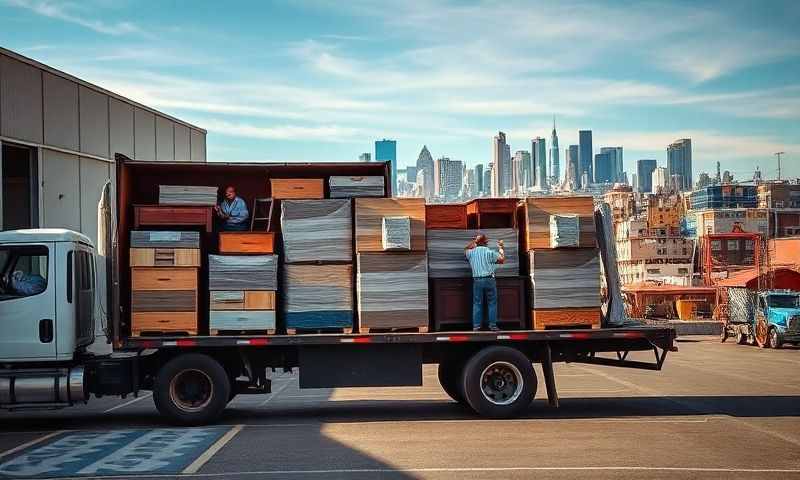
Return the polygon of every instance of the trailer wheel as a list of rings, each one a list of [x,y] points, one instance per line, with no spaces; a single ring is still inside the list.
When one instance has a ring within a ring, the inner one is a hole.
[[[464,362],[457,360],[443,360],[438,367],[438,376],[439,382],[445,392],[453,400],[461,404],[466,404],[463,393],[461,389],[462,372],[464,367]]]
[[[206,355],[193,353],[178,356],[166,363],[159,371],[156,378],[153,391],[154,402],[159,412],[177,424],[190,426],[207,424],[216,420],[225,408],[229,400],[231,389],[230,381],[224,368],[216,360]]]
[[[466,362],[462,376],[464,395],[469,405],[480,415],[492,418],[507,418],[519,415],[529,406],[535,395],[537,387],[536,375],[531,361],[520,351],[509,347],[495,346],[481,349]]]
[[[748,343],[748,335],[740,330],[739,330],[737,334],[737,344],[742,345],[747,345]]]
[[[778,349],[782,347],[783,342],[776,328],[770,327],[768,335],[768,344],[769,348]]]

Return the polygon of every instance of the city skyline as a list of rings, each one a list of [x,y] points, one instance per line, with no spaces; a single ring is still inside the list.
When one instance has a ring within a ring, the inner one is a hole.
[[[490,162],[485,140],[501,129],[512,148],[526,148],[537,135],[549,140],[553,114],[557,114],[561,146],[579,144],[577,130],[592,129],[594,146],[617,145],[625,148],[624,171],[635,172],[635,160],[645,158],[666,162],[666,145],[679,138],[692,138],[694,172],[712,172],[718,160],[738,178],[751,175],[757,164],[765,178],[773,178],[778,167],[773,152],[784,151],[783,175],[800,177],[800,140],[796,132],[800,113],[800,40],[794,30],[800,16],[797,2],[775,1],[767,8],[753,8],[749,2],[659,3],[574,2],[533,4],[511,0],[498,9],[491,2],[403,4],[387,9],[372,1],[336,7],[319,2],[266,3],[259,8],[232,9],[221,18],[212,6],[199,6],[189,14],[176,5],[147,6],[94,0],[78,3],[9,0],[0,2],[4,25],[1,45],[208,129],[208,158],[212,161],[354,161],[360,152],[372,151],[371,142],[384,137],[398,140],[398,168],[412,165],[421,145],[470,165]],[[595,22],[597,18],[617,18],[613,33]],[[298,28],[288,28],[300,14],[305,20]]]

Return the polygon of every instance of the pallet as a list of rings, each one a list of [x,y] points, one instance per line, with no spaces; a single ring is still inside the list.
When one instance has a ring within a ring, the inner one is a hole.
[[[178,331],[162,330],[132,330],[131,335],[133,337],[145,337],[168,336],[197,336],[198,334],[197,330],[182,330]]]
[[[428,333],[429,329],[426,325],[423,327],[407,327],[385,328],[379,328],[359,327],[359,333],[363,334],[367,334],[374,333],[372,334],[387,333]]]
[[[317,329],[311,328],[306,329],[292,328],[287,328],[286,331],[287,335],[317,334],[352,334],[353,328],[351,327],[339,327],[337,328],[321,328]]]
[[[601,328],[601,316],[599,308],[563,308],[559,309],[535,309],[531,311],[533,330],[563,329],[574,328],[597,329]]]
[[[273,335],[277,332],[275,329],[257,330],[221,330],[214,329],[210,330],[210,336],[254,336]]]

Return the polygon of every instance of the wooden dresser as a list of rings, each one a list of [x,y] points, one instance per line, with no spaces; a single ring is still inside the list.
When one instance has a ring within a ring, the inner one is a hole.
[[[138,230],[143,226],[162,226],[166,227],[187,226],[199,226],[204,228],[207,233],[213,231],[213,207],[207,206],[175,206],[153,205],[134,205],[134,228]]]

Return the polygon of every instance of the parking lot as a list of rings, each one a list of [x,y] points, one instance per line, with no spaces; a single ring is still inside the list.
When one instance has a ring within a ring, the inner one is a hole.
[[[235,397],[220,424],[201,428],[175,428],[161,423],[148,393],[129,399],[94,399],[86,406],[54,412],[0,413],[0,478],[127,477],[158,478],[432,478],[437,479],[506,478],[800,478],[800,349],[791,348],[775,351],[718,342],[716,338],[696,337],[678,342],[680,351],[669,356],[662,372],[567,364],[558,364],[556,374],[562,403],[558,410],[547,405],[541,380],[536,399],[525,418],[501,421],[481,420],[447,398],[438,385],[435,366],[425,366],[423,387],[299,390],[296,374],[282,373],[274,379],[272,395]]]

